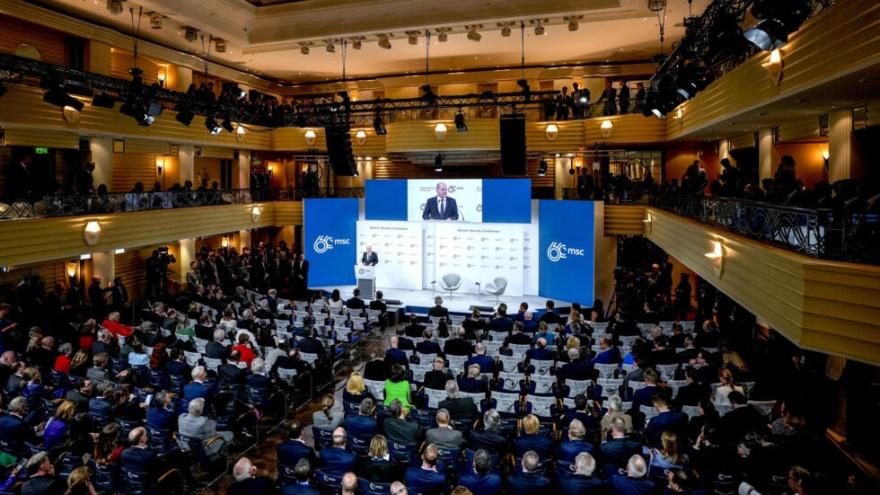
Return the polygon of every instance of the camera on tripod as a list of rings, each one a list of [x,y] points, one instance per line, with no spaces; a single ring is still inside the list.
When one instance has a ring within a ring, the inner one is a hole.
[[[159,265],[167,266],[176,262],[174,255],[169,253],[169,248],[166,246],[156,249],[156,260]]]

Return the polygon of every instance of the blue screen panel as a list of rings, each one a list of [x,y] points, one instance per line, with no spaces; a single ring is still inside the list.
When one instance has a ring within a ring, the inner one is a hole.
[[[482,219],[484,223],[531,223],[531,179],[483,179]]]
[[[319,287],[339,285],[352,285],[356,283],[353,267],[357,261],[356,244],[356,225],[358,218],[358,199],[304,199],[304,250],[306,258],[309,262],[308,287]]]
[[[594,298],[594,201],[567,201],[543,200],[538,202],[539,230],[539,292],[541,296],[571,302],[578,302],[587,307],[592,305]]]
[[[365,184],[365,220],[407,221],[407,180],[367,180]]]

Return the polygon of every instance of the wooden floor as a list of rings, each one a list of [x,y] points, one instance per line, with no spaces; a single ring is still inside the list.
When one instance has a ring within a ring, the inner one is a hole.
[[[342,414],[342,404],[341,393],[349,374],[354,370],[360,370],[366,362],[377,356],[383,356],[387,345],[388,337],[393,333],[393,329],[386,329],[384,334],[365,338],[362,343],[360,358],[355,362],[350,363],[337,374],[334,393],[336,398],[335,408]],[[284,432],[280,427],[272,434],[261,440],[257,446],[245,454],[258,469],[258,475],[267,476],[273,478],[277,476],[277,465],[276,446],[285,440]],[[320,410],[322,396],[318,396],[312,401],[289,413],[289,419],[298,419],[302,424],[310,425],[312,421],[312,416],[315,411]],[[228,488],[234,481],[231,474],[227,474],[224,478],[202,493],[226,494]],[[312,445],[311,429],[307,428],[304,433],[308,444]],[[235,463],[237,459],[230,459],[230,468]]]

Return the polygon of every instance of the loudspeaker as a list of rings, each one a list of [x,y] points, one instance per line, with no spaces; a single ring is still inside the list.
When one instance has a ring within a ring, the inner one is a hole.
[[[525,175],[527,170],[526,165],[526,146],[525,115],[521,114],[512,114],[508,115],[502,115],[500,121],[500,137],[501,167],[503,175]]]
[[[356,163],[353,156],[350,134],[350,129],[348,125],[334,125],[325,127],[326,142],[329,159],[335,175],[340,176],[351,176],[356,175]]]

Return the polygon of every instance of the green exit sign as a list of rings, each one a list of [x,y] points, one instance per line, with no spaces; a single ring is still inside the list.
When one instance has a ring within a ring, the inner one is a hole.
[[[35,153],[39,155],[48,155],[49,153],[49,148],[45,147],[36,147],[35,149]]]

